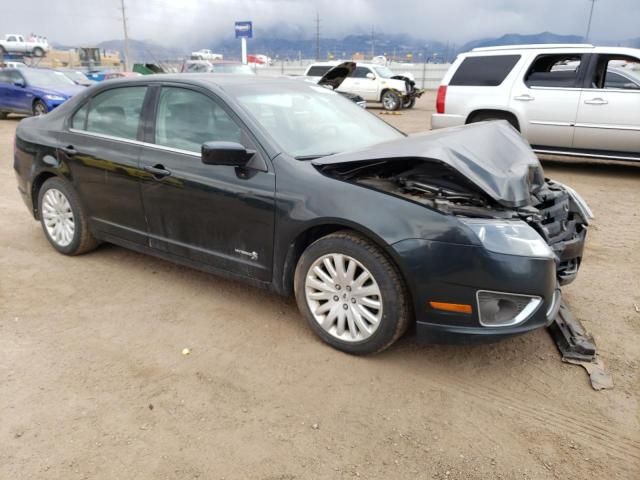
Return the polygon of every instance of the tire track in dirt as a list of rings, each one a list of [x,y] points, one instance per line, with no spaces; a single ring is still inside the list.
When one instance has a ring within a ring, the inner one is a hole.
[[[462,394],[466,398],[477,401],[487,408],[493,408],[500,407],[501,411],[512,416],[519,416],[535,422],[548,429],[559,433],[580,435],[588,445],[603,452],[628,463],[632,462],[635,466],[640,467],[640,439],[636,439],[620,434],[612,427],[602,422],[583,415],[579,415],[557,408],[550,408],[546,406],[539,409],[527,406],[523,402],[532,400],[524,400],[508,394],[500,389],[494,389],[478,384],[472,384],[443,375],[438,372],[431,372],[438,376],[428,379],[439,384],[442,388],[458,394]]]

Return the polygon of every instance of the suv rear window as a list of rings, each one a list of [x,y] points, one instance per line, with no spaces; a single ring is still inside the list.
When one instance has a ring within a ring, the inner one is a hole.
[[[448,84],[452,86],[499,86],[517,63],[521,57],[520,55],[496,55],[494,56],[485,56],[469,57],[465,58]]]
[[[330,70],[331,66],[311,66],[306,74],[306,76],[319,77],[320,77],[324,76],[326,72]]]

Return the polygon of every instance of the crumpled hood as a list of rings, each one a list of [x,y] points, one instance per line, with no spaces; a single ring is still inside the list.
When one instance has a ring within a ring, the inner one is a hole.
[[[375,145],[362,150],[342,153],[316,159],[312,163],[317,166],[322,166],[353,162],[415,158],[443,162],[461,174],[498,203],[507,207],[516,208],[531,205],[531,191],[544,182],[544,173],[539,161],[529,145],[507,121],[492,121],[451,128],[410,136],[396,140]]]

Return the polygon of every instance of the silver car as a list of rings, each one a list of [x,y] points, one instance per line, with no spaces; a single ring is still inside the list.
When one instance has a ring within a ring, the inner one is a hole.
[[[432,117],[432,129],[498,119],[507,120],[527,139],[539,154],[565,155],[623,160],[640,160],[640,49],[613,47],[595,47],[591,45],[525,45],[518,46],[482,48],[460,55],[445,76],[438,92],[436,112]]]

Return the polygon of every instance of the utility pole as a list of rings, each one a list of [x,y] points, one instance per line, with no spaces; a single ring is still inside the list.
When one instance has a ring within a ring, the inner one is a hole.
[[[120,0],[121,5],[123,26],[124,38],[124,65],[125,71],[130,71],[129,54],[129,42],[128,33],[125,4],[124,0]]]
[[[315,54],[316,61],[320,61],[320,19],[319,12],[317,12],[316,15],[316,56]]]
[[[586,34],[585,37],[585,41],[589,41],[590,32],[591,28],[591,24],[596,0],[587,0],[591,2],[591,5],[589,17]]]
[[[375,35],[374,28],[372,25],[371,34],[371,56],[372,60],[374,58],[375,50]]]

